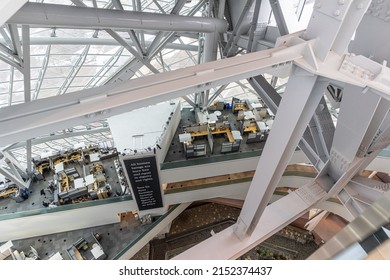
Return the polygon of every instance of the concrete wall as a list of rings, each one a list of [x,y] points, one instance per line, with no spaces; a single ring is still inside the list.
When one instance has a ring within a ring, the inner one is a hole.
[[[256,169],[259,159],[259,157],[251,157],[253,158],[248,158],[232,160],[206,164],[189,166],[180,168],[168,169],[160,170],[160,183],[170,183],[203,178],[248,171],[251,171]],[[302,151],[296,151],[293,155],[291,159],[289,164],[304,163],[308,163],[308,160]]]
[[[164,195],[164,201],[168,204],[175,204],[195,201],[219,197],[241,197],[239,198],[245,197],[249,187],[250,182],[245,182],[241,183],[223,186],[213,187],[195,190],[193,191],[187,191]]]
[[[168,124],[166,125],[163,137],[160,142],[161,143],[158,143],[161,148],[161,149],[156,147],[156,158],[158,167],[162,162],[163,162],[170,147],[172,141],[181,119],[181,104],[177,102],[176,106],[173,112],[174,113],[169,116],[167,116],[167,120]]]

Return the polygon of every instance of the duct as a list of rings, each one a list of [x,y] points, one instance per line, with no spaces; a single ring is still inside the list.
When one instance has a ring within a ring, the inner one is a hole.
[[[127,29],[149,30],[202,32],[206,33],[219,32],[221,33],[227,31],[227,23],[223,20],[212,18],[208,18],[161,14],[127,11],[82,7],[78,7],[62,5],[35,3],[30,2],[23,6],[14,16],[9,19],[8,23],[21,24],[27,24],[33,27],[37,26],[42,27],[52,26],[68,28],[103,29]]]

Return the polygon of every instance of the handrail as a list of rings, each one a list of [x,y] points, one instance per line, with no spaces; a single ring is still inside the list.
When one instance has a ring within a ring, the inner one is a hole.
[[[177,209],[180,205],[181,204],[177,204],[173,206],[166,212],[166,213],[161,216],[153,223],[141,234],[122,249],[118,254],[113,257],[113,260],[117,260],[121,258],[124,254],[136,244],[140,241],[151,231],[168,216]]]
[[[129,195],[125,195],[127,196],[123,196],[98,200],[89,201],[81,203],[72,204],[51,208],[44,208],[18,212],[8,213],[0,215],[0,221],[8,220],[18,218],[33,216],[38,215],[58,212],[71,210],[83,208],[88,207],[92,207],[96,206],[103,205],[125,201],[129,201],[134,199]]]

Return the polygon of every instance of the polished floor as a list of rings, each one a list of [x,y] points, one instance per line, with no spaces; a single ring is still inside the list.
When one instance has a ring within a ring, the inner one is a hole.
[[[72,231],[53,234],[45,235],[19,240],[12,240],[14,245],[13,250],[28,252],[31,246],[38,252],[40,259],[48,259],[57,252],[66,260],[70,259],[66,251],[74,243],[81,238],[83,238],[88,242],[89,248],[87,251],[80,251],[85,259],[90,260],[94,258],[90,251],[94,242],[92,235],[92,233],[98,233],[102,237],[100,243],[107,256],[107,259],[113,259],[124,247],[135,239],[152,225],[142,225],[131,215],[122,216],[122,220],[118,223]]]

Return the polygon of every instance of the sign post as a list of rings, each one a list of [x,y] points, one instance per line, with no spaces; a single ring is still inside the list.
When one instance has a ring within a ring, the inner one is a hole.
[[[137,202],[138,207],[140,211],[152,209],[159,208],[163,207],[162,198],[159,179],[155,156],[145,156],[147,157],[126,158],[122,159],[133,191],[133,195]]]

